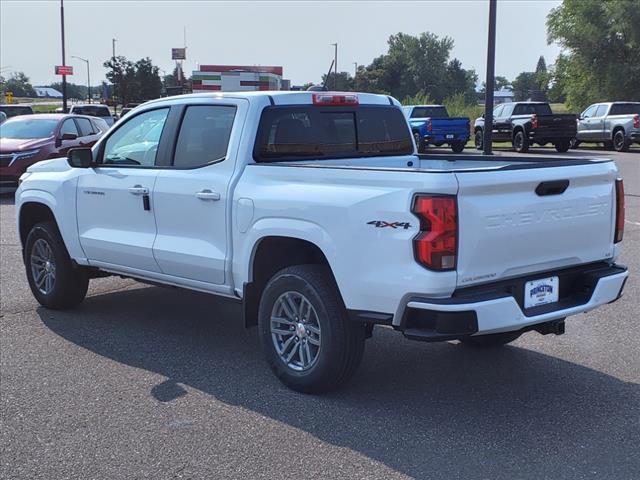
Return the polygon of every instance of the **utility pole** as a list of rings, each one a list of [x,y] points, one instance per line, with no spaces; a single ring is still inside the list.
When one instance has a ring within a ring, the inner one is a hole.
[[[497,0],[489,0],[489,18],[488,39],[487,62],[485,89],[485,108],[483,138],[483,155],[492,155],[492,142],[493,116],[495,81],[495,49],[496,27],[496,16]]]
[[[114,79],[113,90],[112,94],[114,106],[114,114],[117,113],[117,105],[116,84],[116,80],[117,76],[115,74],[115,63],[116,61],[115,44],[117,40],[118,39],[112,38],[112,61],[114,68]]]
[[[357,80],[358,64],[357,62],[353,62],[354,66],[354,90],[358,91],[357,90]]]
[[[72,54],[72,58],[75,58],[85,62],[87,66],[87,89],[88,101],[89,105],[92,102],[91,95],[90,70],[89,65],[89,60],[78,56],[73,56]]]
[[[62,59],[62,64],[63,68],[66,65],[65,60],[65,37],[64,14],[64,9],[63,0],[60,0],[60,9],[61,31]],[[63,112],[67,114],[67,88],[66,75],[62,75],[62,83],[63,105]]]
[[[329,44],[333,46],[334,46],[334,82],[333,89],[336,90],[337,88],[337,72],[338,74],[337,65],[337,60],[338,44],[336,43]]]

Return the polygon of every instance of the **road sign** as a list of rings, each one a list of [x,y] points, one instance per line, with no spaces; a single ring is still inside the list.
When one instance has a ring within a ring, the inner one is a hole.
[[[71,66],[55,66],[55,74],[58,75],[73,75],[73,67]]]
[[[185,60],[186,58],[186,48],[172,48],[172,60]]]
[[[13,102],[13,92],[11,91],[6,91],[5,94],[5,100],[7,104],[12,104]]]

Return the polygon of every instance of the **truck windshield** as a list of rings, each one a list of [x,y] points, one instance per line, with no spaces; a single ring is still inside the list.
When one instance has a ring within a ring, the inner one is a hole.
[[[415,107],[411,114],[411,118],[448,118],[449,116],[447,111],[444,106],[429,106],[425,107]]]
[[[325,107],[307,106],[276,106],[268,107],[262,112],[254,152],[254,159],[259,162],[312,158],[327,159],[350,157],[408,155],[413,154],[413,143],[405,118],[400,109],[392,106]]]
[[[640,103],[622,103],[620,104],[613,104],[610,111],[609,115],[623,115],[640,114]]]

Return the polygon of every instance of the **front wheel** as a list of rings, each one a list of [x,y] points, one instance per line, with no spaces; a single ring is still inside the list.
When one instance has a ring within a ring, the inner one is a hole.
[[[619,152],[624,152],[628,151],[630,145],[628,143],[623,130],[619,130],[614,134],[613,143],[614,149]]]
[[[451,144],[451,148],[454,153],[460,153],[464,150],[465,146],[465,142],[461,141],[456,141]]]
[[[479,129],[475,131],[474,138],[474,143],[476,150],[483,150],[483,131]]]
[[[560,140],[555,143],[555,148],[558,152],[563,153],[567,152],[571,146],[571,141],[569,140]]]
[[[28,234],[25,244],[25,263],[28,282],[32,292],[37,301],[46,308],[55,309],[64,309],[71,308],[82,302],[87,293],[89,278],[85,271],[75,266],[71,260],[56,225],[51,222],[43,222],[35,225]]]
[[[336,389],[351,377],[360,363],[364,352],[365,334],[364,324],[350,321],[330,271],[325,265],[299,265],[286,268],[275,274],[264,289],[259,308],[259,331],[263,352],[270,367],[277,377],[291,389],[307,393],[320,393]]]
[[[481,348],[497,348],[507,344],[515,340],[520,337],[522,333],[518,331],[514,332],[508,332],[493,334],[466,337],[460,339],[460,342],[469,346]]]

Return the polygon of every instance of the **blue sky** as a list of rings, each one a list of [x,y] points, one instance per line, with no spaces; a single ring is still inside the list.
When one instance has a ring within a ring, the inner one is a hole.
[[[413,34],[428,31],[455,39],[453,55],[461,60],[465,68],[475,68],[482,80],[485,73],[488,0],[410,1],[325,1],[321,2],[281,1],[227,2],[201,1],[103,1],[65,0],[67,64],[75,66],[74,83],[86,83],[86,66],[71,55],[90,59],[92,84],[104,78],[103,61],[111,56],[112,38],[116,38],[116,54],[135,60],[147,56],[168,73],[172,71],[171,48],[183,46],[183,30],[186,26],[188,51],[184,69],[189,73],[199,64],[283,65],[285,78],[290,78],[293,84],[318,81],[327,70],[333,57],[332,43],[339,43],[338,69],[353,72],[355,63],[366,64],[385,51],[389,35],[399,32]],[[61,62],[59,11],[60,1],[0,0],[0,67],[4,76],[11,71],[25,71],[35,86],[59,80],[53,73],[53,66]],[[498,0],[496,74],[513,79],[519,72],[534,69],[539,56],[543,55],[551,65],[559,52],[557,45],[547,45],[545,19],[550,9],[560,4],[558,0]]]

